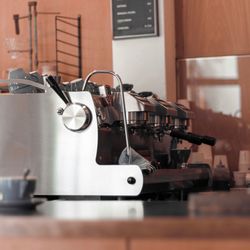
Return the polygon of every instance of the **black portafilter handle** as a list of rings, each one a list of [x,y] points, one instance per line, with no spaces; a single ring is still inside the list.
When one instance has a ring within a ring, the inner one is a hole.
[[[54,78],[52,77],[54,76],[49,75],[51,76],[46,77],[46,79],[48,83],[51,87],[64,102],[65,104],[69,104],[70,102],[70,101],[63,92],[60,88],[58,84]]]
[[[213,137],[207,136],[203,136],[188,132],[183,131],[183,130],[178,129],[174,129],[170,132],[170,136],[185,140],[189,142],[197,145],[206,144],[212,146],[214,146],[216,142],[216,139]]]
[[[15,30],[17,36],[18,35],[20,34],[19,21],[19,16],[20,15],[17,14],[13,15],[13,17],[15,26]]]
[[[201,145],[202,143],[201,137],[199,136],[194,135],[196,136],[194,136],[189,133],[186,133],[185,131],[178,129],[174,129],[170,132],[170,136],[175,137],[179,139],[185,140],[189,142],[197,145]]]
[[[216,138],[208,136],[202,136],[202,143],[212,146],[214,146],[216,143]]]

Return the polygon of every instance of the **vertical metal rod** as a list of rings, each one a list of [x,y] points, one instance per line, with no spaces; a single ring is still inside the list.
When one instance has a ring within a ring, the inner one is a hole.
[[[129,156],[129,164],[131,161],[131,155],[132,157],[131,150],[129,140],[128,132],[127,119],[126,109],[124,93],[122,80],[118,74],[113,75],[115,76],[119,83],[121,96],[122,109],[123,113],[124,130],[125,134],[126,146],[127,155]]]
[[[34,9],[34,60],[35,68],[37,71],[38,67],[38,39],[37,24],[37,2],[34,1],[33,3]]]
[[[32,11],[30,3],[29,6],[29,18],[28,16],[29,20],[29,68],[30,72],[33,71],[33,50],[32,45],[33,47],[32,42]]]
[[[81,29],[81,18],[80,14],[77,18],[78,32],[78,55],[79,53],[78,62],[78,68],[79,66],[78,77],[81,78],[82,78],[82,44]]]
[[[57,16],[55,16],[55,39],[56,53],[56,75],[58,79],[58,43],[57,28]]]

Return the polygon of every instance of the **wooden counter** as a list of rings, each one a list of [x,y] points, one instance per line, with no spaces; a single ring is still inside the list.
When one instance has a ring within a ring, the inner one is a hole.
[[[186,203],[157,202],[153,203],[147,203],[139,201],[54,201],[52,202],[47,202],[37,208],[35,213],[24,215],[2,215],[0,218],[0,249],[5,250],[16,249],[25,250],[30,249],[34,250],[47,249],[64,250],[73,249],[107,249],[111,250],[164,249],[230,249],[235,249],[239,250],[250,249],[250,217],[189,217],[185,212]]]

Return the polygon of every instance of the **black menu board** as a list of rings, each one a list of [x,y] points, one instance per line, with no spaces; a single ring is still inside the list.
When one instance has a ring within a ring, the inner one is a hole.
[[[113,39],[120,39],[137,37],[154,36],[158,36],[158,5],[157,0],[112,0],[112,11],[113,33]]]

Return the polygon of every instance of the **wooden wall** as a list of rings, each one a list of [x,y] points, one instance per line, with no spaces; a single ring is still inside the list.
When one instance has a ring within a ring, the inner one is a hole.
[[[167,85],[166,83],[167,99],[170,101],[176,101],[176,50],[175,45],[176,47],[175,30],[175,0],[165,0],[164,3],[164,17],[165,31],[164,29],[165,35],[165,55],[166,79]]]
[[[250,53],[250,0],[201,0],[175,0],[176,10],[176,26],[177,48],[177,58],[185,58],[205,56],[239,55]]]
[[[80,14],[82,17],[82,42],[83,70],[84,76],[94,69],[112,69],[112,39],[111,24],[110,1],[108,0],[51,0],[38,0],[38,12],[57,11],[61,12],[61,15],[75,17]],[[23,54],[16,60],[10,59],[10,54],[7,53],[7,49],[5,45],[6,38],[13,38],[17,39],[23,43],[22,48],[28,48],[28,20],[20,20],[21,35],[19,36],[15,35],[13,16],[13,14],[27,15],[28,11],[28,0],[1,0],[0,5],[0,51],[1,55],[0,64],[0,77],[2,78],[6,77],[6,70],[11,67],[22,64],[25,69],[28,69],[28,54]],[[39,60],[55,60],[55,33],[54,16],[40,15],[38,18],[39,54]],[[69,63],[71,59],[65,58]],[[110,79],[105,78],[105,80],[110,81]]]

